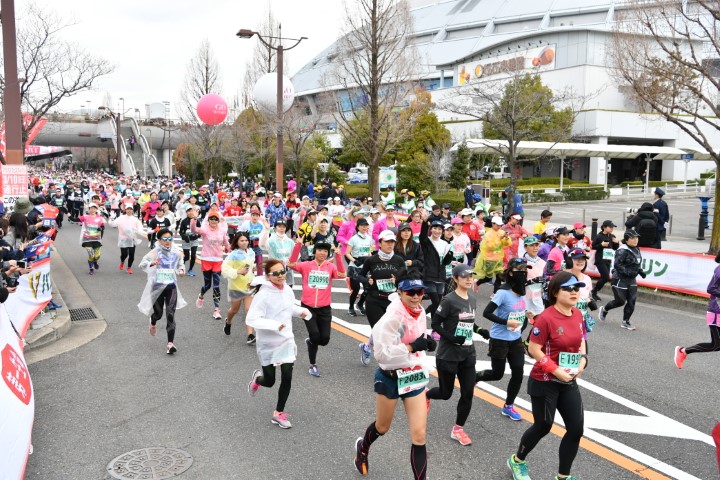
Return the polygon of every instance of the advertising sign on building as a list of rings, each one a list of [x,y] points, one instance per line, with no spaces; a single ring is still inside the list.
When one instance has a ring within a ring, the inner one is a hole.
[[[511,74],[524,71],[539,72],[554,69],[556,46],[552,44],[493,57],[479,60],[459,65],[456,78],[458,85],[464,85],[480,79],[484,79],[501,74]]]
[[[2,165],[0,172],[1,179],[0,184],[2,189],[0,192],[6,209],[11,208],[19,197],[28,197],[28,175],[27,166],[23,165]]]

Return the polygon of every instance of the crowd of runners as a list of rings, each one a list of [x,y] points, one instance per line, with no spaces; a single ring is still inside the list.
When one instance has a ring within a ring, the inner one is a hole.
[[[495,211],[467,196],[461,209],[433,202],[430,192],[389,191],[379,202],[369,198],[348,199],[343,187],[327,182],[298,196],[296,181],[289,182],[286,194],[271,191],[272,185],[251,181],[211,182],[200,186],[179,178],[162,178],[148,181],[95,174],[33,170],[31,203],[57,207],[56,227],[61,230],[67,222],[80,225],[80,243],[87,253],[87,272],[93,276],[101,267],[132,275],[137,249],[141,249],[139,267],[148,277],[137,308],[148,318],[150,335],[157,335],[157,323],[165,316],[167,355],[175,354],[176,311],[188,304],[178,288],[178,276],[201,276],[194,293],[196,309],[205,313],[205,294],[212,292],[212,317],[222,321],[223,334],[231,336],[233,321],[244,322],[246,343],[256,347],[260,365],[252,374],[246,389],[252,395],[279,382],[277,401],[270,421],[282,428],[292,427],[286,412],[298,350],[292,317],[302,319],[309,376],[321,377],[320,347],[327,346],[331,338],[333,280],[345,280],[350,291],[348,316],[365,316],[372,331],[367,341],[360,344],[356,356],[366,367],[374,360],[375,417],[354,445],[354,467],[363,475],[368,474],[370,446],[390,429],[399,398],[406,412],[410,433],[410,464],[414,479],[427,478],[426,419],[434,402],[451,399],[457,379],[460,395],[450,437],[465,446],[473,442],[463,429],[470,415],[476,382],[500,381],[508,364],[511,373],[501,414],[517,422],[523,417],[513,406],[521,388],[526,354],[535,361],[527,383],[534,421],[506,462],[515,480],[530,480],[526,458],[553,425],[556,411],[562,415],[566,430],[559,447],[558,479],[572,479],[571,468],[583,434],[583,404],[576,380],[588,366],[587,341],[598,319],[605,322],[613,309],[623,307],[621,327],[632,332],[638,276],[644,277],[637,233],[633,228],[617,234],[613,222],[605,219],[596,238],[589,238],[584,223],[551,227],[552,212],[545,210],[534,225],[520,214]],[[720,267],[707,287],[711,297],[707,319],[712,342],[675,349],[675,364],[681,369],[688,353],[720,351]],[[481,337],[489,341],[490,370],[476,371],[475,342]],[[119,256],[109,261],[101,253],[106,228],[116,228]],[[221,312],[221,278],[226,279],[229,310]],[[493,289],[491,299],[480,299],[479,287],[486,282]],[[600,275],[595,284],[585,272],[592,262]],[[297,281],[303,286],[297,300],[292,287]],[[610,290],[612,299],[604,303],[599,295]],[[437,370],[437,381],[430,385],[431,372]]]

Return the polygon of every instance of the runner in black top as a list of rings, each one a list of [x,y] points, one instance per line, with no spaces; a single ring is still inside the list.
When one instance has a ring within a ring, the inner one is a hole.
[[[473,343],[473,333],[477,333],[489,339],[489,332],[475,325],[475,307],[478,299],[469,291],[473,288],[472,267],[465,264],[459,264],[453,268],[453,278],[457,285],[455,291],[445,296],[432,316],[432,327],[441,337],[436,357],[439,385],[427,392],[427,406],[429,411],[431,399],[449,400],[453,392],[456,375],[460,384],[461,395],[457,408],[456,423],[450,436],[464,446],[473,443],[464,431],[463,427],[471,409],[474,390],[476,355]]]

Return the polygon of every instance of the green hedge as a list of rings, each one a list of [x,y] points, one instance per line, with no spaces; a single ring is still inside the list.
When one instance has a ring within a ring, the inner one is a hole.
[[[523,203],[548,203],[568,201],[582,201],[603,200],[609,198],[609,193],[602,188],[595,188],[591,189],[575,189],[565,190],[552,194],[538,192],[534,193],[522,193]]]
[[[345,190],[349,198],[363,197],[367,197],[369,194],[368,184],[345,184]]]
[[[518,180],[516,184],[519,187],[541,185],[546,185],[546,184],[559,186],[560,182],[560,177],[533,177],[530,178]],[[495,179],[491,180],[491,187],[495,189],[500,189],[509,186],[510,182],[510,178],[504,178],[502,179]],[[564,185],[588,185],[588,182],[579,180],[572,180],[565,178],[563,182]],[[479,184],[484,181],[478,181]]]

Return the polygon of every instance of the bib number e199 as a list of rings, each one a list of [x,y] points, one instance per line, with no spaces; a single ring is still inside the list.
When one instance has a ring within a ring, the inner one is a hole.
[[[473,330],[474,324],[469,322],[458,322],[455,333],[456,336],[462,336],[466,338],[466,339],[463,345],[468,346],[473,344]]]
[[[330,276],[329,272],[317,270],[314,270],[310,272],[308,279],[308,287],[315,289],[324,289],[328,287],[330,280]]]
[[[580,359],[582,358],[582,353],[577,353],[561,352],[559,355],[559,361],[558,365],[572,375],[576,374],[579,370]]]
[[[425,387],[429,383],[429,379],[425,374],[421,367],[414,367],[416,368],[396,369],[398,388],[399,395],[407,394]]]

